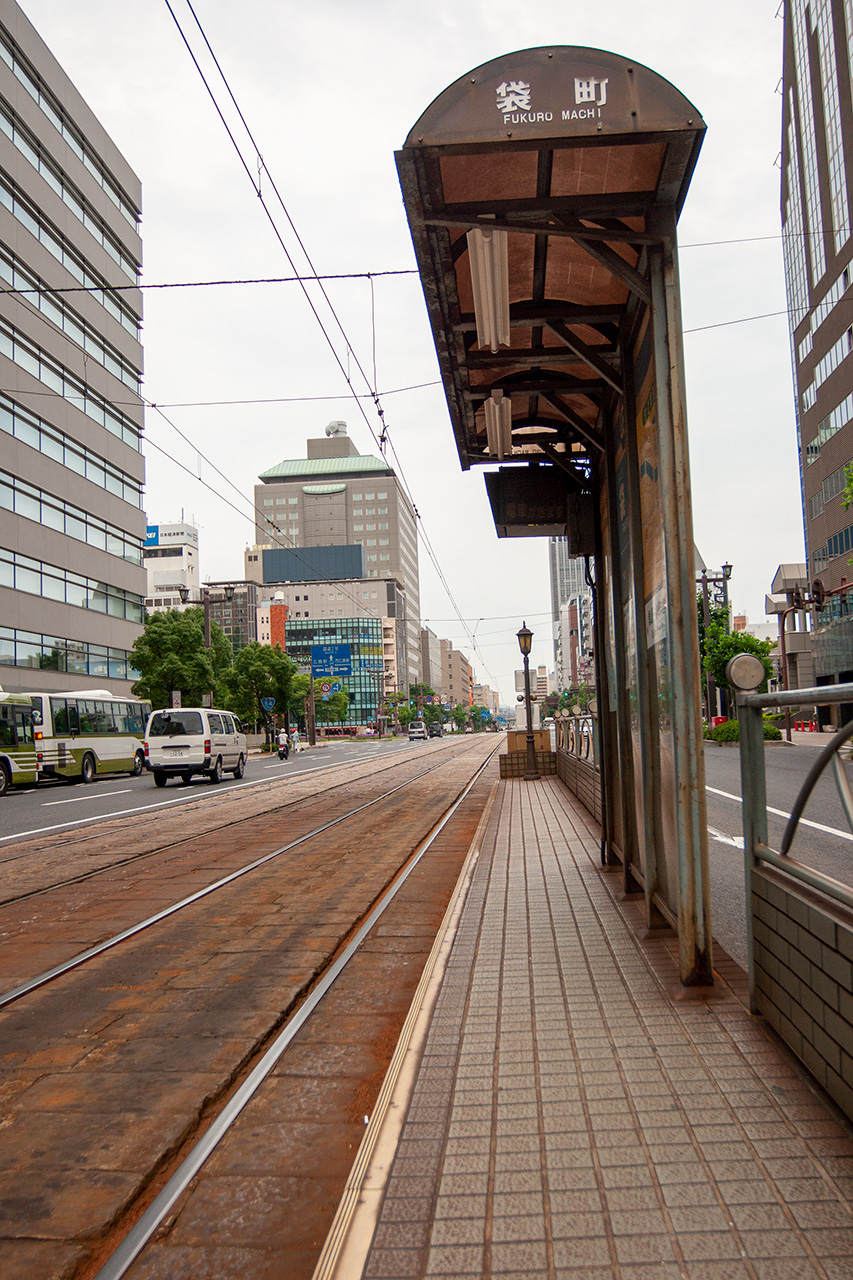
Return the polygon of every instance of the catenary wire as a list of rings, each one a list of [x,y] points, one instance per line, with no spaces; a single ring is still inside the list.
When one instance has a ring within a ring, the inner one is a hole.
[[[259,180],[255,182],[248,164],[193,51],[169,0],[164,0],[187,50],[246,173],[249,178],[291,268],[296,271],[295,264],[263,195]],[[271,176],[225,76],[215,56],[191,3],[187,0],[187,4],[248,135],[259,165],[267,175],[308,263],[313,269],[313,265]],[[452,605],[462,619],[442,569],[426,532],[398,456],[394,450],[398,466],[398,477],[415,514],[427,554]],[[381,435],[377,437],[360,401],[357,397],[355,403],[380,451],[383,456],[387,439],[387,429],[381,407],[374,393],[374,403],[382,425]],[[351,380],[304,284],[303,292],[348,386],[352,389]],[[364,371],[321,283],[320,288],[361,374],[370,390],[370,381]],[[487,672],[493,683],[495,678]]]

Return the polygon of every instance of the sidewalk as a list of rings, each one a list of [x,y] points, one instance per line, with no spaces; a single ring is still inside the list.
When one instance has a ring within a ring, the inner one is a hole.
[[[434,1002],[424,1001],[423,1048],[371,1122],[365,1138],[367,1167],[356,1166],[348,1196],[354,1213],[340,1212],[314,1277],[412,1280],[416,1277],[514,1277],[583,1280],[849,1280],[853,1277],[853,1135],[765,1024],[746,1012],[744,975],[723,953],[717,956],[718,983],[712,993],[679,989],[673,937],[641,942],[638,904],[617,902],[618,874],[603,873],[598,860],[598,827],[560,782],[548,777],[536,783],[503,781],[468,868],[469,885],[445,944],[447,960]]]

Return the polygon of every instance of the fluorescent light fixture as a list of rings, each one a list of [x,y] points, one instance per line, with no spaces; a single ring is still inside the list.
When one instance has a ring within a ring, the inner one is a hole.
[[[487,441],[490,454],[501,460],[511,456],[513,447],[512,438],[512,414],[511,399],[504,397],[502,390],[496,389],[484,403]]]
[[[501,345],[510,346],[509,286],[508,273],[508,232],[501,230],[482,229],[478,227],[468,231],[467,238],[477,330],[478,344],[496,353]]]

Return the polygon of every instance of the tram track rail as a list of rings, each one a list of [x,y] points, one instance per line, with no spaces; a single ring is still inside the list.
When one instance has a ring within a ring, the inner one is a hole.
[[[436,763],[366,802],[318,826],[280,847],[256,859],[128,928],[0,994],[0,1010],[53,981],[89,962],[165,920],[287,853],[403,790],[447,764],[447,760],[439,759]],[[36,892],[44,893],[97,876],[134,860],[130,858],[123,863],[118,863]],[[190,842],[197,836],[138,855],[147,857]],[[237,823],[226,823],[215,829],[221,831]],[[3,903],[0,907],[26,900],[22,898]],[[464,795],[470,790],[473,783],[467,786]],[[476,776],[485,768],[485,763]]]
[[[31,890],[4,898],[0,895],[0,914],[5,909],[58,889],[74,885],[190,843],[199,838],[199,831],[178,840],[170,840],[62,880],[55,880]],[[289,787],[338,769],[353,770],[367,761],[337,761],[312,770],[310,774],[298,774],[271,780],[264,779],[249,783],[250,787],[264,787],[271,791],[284,785]],[[212,796],[206,794],[195,799],[182,796],[173,803],[182,806],[181,812],[191,807],[195,809],[210,803],[220,806],[230,796],[243,790],[242,785]],[[75,834],[72,840],[65,839],[60,847],[64,857],[71,856],[85,845],[103,838],[103,832],[86,825],[85,834]],[[315,802],[316,792],[275,803],[265,812],[278,812],[283,809],[295,809]],[[129,821],[140,823],[135,812],[119,818],[107,816],[85,820],[91,824],[108,825],[113,832]],[[28,846],[8,857],[0,857],[0,869],[12,863],[29,859],[40,845],[28,836]],[[411,758],[394,758],[386,761],[380,757],[370,757],[369,763],[380,766],[374,771],[384,772],[412,764]],[[206,827],[203,834],[208,836],[242,824],[246,819],[244,814]],[[363,775],[354,775],[322,788],[323,796],[357,783]],[[141,827],[154,827],[164,815],[160,807],[156,811],[142,810],[150,818]]]
[[[207,1161],[210,1127],[217,1146],[283,1054],[316,1014],[323,1028],[338,1015],[322,1012],[327,996],[348,966],[361,973],[382,954],[388,954],[388,990],[382,980],[374,998],[387,1000],[423,948],[405,939],[423,934],[424,886],[455,884],[455,844],[467,849],[489,782],[452,822],[495,755],[481,739],[478,750],[440,754],[403,781],[317,825],[222,881],[236,886],[219,908],[212,892],[190,896],[214,903],[163,934],[134,930],[140,941],[125,960],[115,940],[111,958],[99,947],[89,978],[80,954],[64,970],[72,985],[43,973],[30,990],[36,1005],[17,997],[3,1008],[6,1052],[0,1051],[6,1074],[0,1085],[14,1104],[8,1112],[0,1174],[0,1259],[24,1236],[30,1249],[46,1248],[56,1229],[40,1189],[49,1186],[63,1213],[78,1194],[84,1203],[65,1239],[70,1256],[60,1274],[88,1280],[106,1259],[105,1243],[117,1246],[171,1182],[171,1202],[183,1192],[172,1180],[185,1159]],[[380,923],[418,866],[415,889],[400,895],[413,924],[399,933],[403,946],[377,944],[375,932],[366,956],[359,949],[372,930],[400,930]],[[130,1170],[131,1188],[106,1209],[102,1199],[119,1175],[109,1170]],[[155,865],[141,879],[162,894],[162,885],[183,875],[183,862],[162,880]],[[9,1222],[10,1204],[36,1206],[25,1230]],[[73,1141],[55,1153],[44,1126],[66,1143],[71,1128]],[[302,844],[302,851],[275,870],[277,856]],[[388,1061],[378,1047],[361,1050],[367,1061]],[[375,1018],[357,1018],[383,1043]],[[369,1112],[368,1087],[359,1085],[359,1106]],[[240,890],[237,883],[254,884],[253,869],[262,877],[254,890]],[[154,1038],[162,1027],[170,1038],[160,1050]],[[114,897],[126,881],[121,876],[106,892]],[[348,977],[333,1001],[335,1008],[352,980]],[[439,836],[438,855],[422,860]],[[42,1267],[21,1273],[37,1276],[54,1272]],[[233,1119],[220,1117],[234,1097]],[[210,857],[188,865],[209,870]],[[288,909],[290,884],[300,896]],[[397,1016],[388,1013],[377,1020],[386,1027]],[[257,998],[251,995],[256,977],[263,979]],[[32,1084],[33,1099],[17,1102]],[[44,1159],[57,1171],[46,1179]],[[318,1068],[315,1090],[328,1071]],[[295,1072],[288,1066],[285,1077],[289,1088]],[[198,1058],[198,1045],[213,1046]],[[37,1056],[29,1066],[30,1042]]]
[[[346,944],[317,980],[286,1024],[190,1150],[116,1248],[94,1275],[93,1280],[122,1280],[161,1226],[175,1205],[267,1079],[298,1033],[315,1011],[397,895],[411,874],[478,782],[494,756],[492,752],[413,853]]]

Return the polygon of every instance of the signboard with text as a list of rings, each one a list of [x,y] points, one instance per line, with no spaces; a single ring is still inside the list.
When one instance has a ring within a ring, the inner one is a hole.
[[[312,673],[314,678],[326,677],[351,676],[352,672],[350,645],[346,644],[311,645],[311,655]]]

